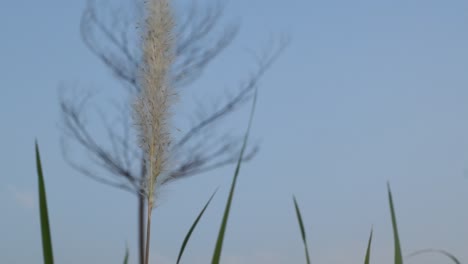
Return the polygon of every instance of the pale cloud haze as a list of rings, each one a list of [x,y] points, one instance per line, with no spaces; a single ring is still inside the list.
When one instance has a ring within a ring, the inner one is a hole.
[[[31,191],[21,190],[16,187],[12,185],[7,185],[6,190],[7,193],[11,200],[12,200],[19,206],[26,209],[32,209],[36,208],[37,201],[36,200],[36,195],[35,193]]]

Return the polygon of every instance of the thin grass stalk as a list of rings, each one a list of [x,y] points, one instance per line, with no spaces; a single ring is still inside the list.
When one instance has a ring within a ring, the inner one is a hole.
[[[145,239],[145,226],[146,228],[145,221],[145,198],[144,194],[140,193],[138,195],[138,234],[139,238],[138,242],[139,254],[139,264],[145,264],[145,246],[146,242]]]
[[[147,228],[146,241],[145,258],[145,264],[149,264],[149,254],[150,240],[150,236],[151,222],[152,210],[150,206],[148,206],[147,221]]]

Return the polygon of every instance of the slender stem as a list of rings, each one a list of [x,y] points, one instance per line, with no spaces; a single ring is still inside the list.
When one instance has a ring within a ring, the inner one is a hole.
[[[148,207],[147,216],[147,228],[146,241],[146,245],[145,256],[146,254],[145,260],[145,264],[149,264],[149,255],[150,237],[151,218],[152,212],[152,204],[153,203],[149,202],[148,203],[147,209]]]
[[[139,194],[138,197],[138,232],[139,260],[138,264],[145,264],[145,197],[143,194]]]

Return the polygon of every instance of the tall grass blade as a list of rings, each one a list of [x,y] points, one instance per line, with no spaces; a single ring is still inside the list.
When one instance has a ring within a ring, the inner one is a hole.
[[[310,264],[310,259],[309,255],[307,239],[306,238],[306,234],[301,214],[296,198],[293,195],[293,198],[296,214],[298,221],[300,229],[303,242],[305,250],[306,259],[306,263],[309,264]]]
[[[370,264],[370,260],[371,246],[373,234],[373,230],[371,229],[370,235],[369,237],[368,244],[365,257],[364,264]]]
[[[429,253],[436,253],[441,254],[452,260],[454,264],[461,264],[461,262],[452,254],[444,250],[434,249],[424,249],[422,250],[421,250],[414,252],[407,256],[407,258],[413,257],[419,255]]]
[[[220,262],[223,244],[224,238],[231,206],[232,201],[234,194],[235,189],[237,180],[242,162],[248,139],[252,123],[256,105],[257,97],[257,89],[255,92],[248,125],[247,130],[244,137],[243,143],[237,164],[231,186],[224,213],[216,244],[212,259],[212,264],[217,264]]]
[[[186,246],[191,236],[199,221],[203,215],[205,211],[209,205],[211,201],[215,195],[218,189],[216,189],[211,196],[193,223],[191,227],[185,237],[180,249],[176,264],[179,264],[182,256],[184,252]]]
[[[403,264],[403,260],[401,248],[398,231],[396,218],[391,191],[389,182],[388,184],[387,182],[388,195],[390,210],[392,223],[394,239],[394,263],[397,264]]]
[[[126,249],[126,250],[124,258],[123,264],[128,264],[129,256],[129,251],[127,246]]]
[[[40,217],[41,227],[42,240],[43,252],[44,264],[54,264],[53,257],[53,253],[49,222],[47,205],[46,194],[41,162],[40,157],[39,148],[36,140],[35,146],[36,160],[37,172],[38,174],[39,202]]]

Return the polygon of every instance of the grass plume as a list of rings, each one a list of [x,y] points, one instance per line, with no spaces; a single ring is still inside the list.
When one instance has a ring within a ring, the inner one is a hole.
[[[144,153],[147,169],[145,192],[148,200],[146,248],[145,263],[149,263],[149,251],[151,216],[155,198],[155,190],[158,184],[157,180],[168,169],[169,147],[171,140],[169,129],[170,108],[175,92],[170,82],[169,76],[170,70],[174,60],[173,35],[174,23],[169,0],[149,0],[146,4],[147,15],[145,20],[142,46],[143,50],[143,65],[141,69],[141,79],[140,79],[142,90],[134,105],[135,115],[134,117],[139,135],[140,146]]]

